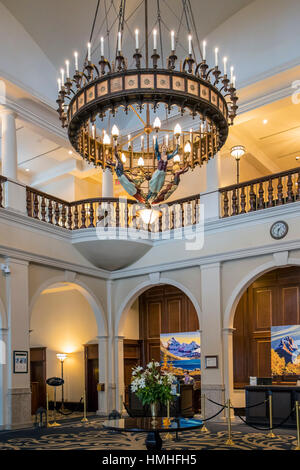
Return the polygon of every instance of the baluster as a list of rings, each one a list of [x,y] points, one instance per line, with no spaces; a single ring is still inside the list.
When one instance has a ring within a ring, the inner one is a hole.
[[[75,204],[74,217],[74,225],[73,229],[76,230],[79,228],[79,219],[78,206],[79,205]]]
[[[89,228],[94,227],[94,211],[93,204],[94,203],[90,202],[90,210],[89,208],[90,212],[89,217],[90,223]]]
[[[268,203],[267,207],[273,207],[274,203],[273,198],[273,182],[272,178],[269,179],[268,190]]]
[[[26,193],[26,199],[27,215],[30,217],[32,217],[32,195],[31,191],[27,188]],[[2,197],[1,199],[1,204],[2,202]],[[3,207],[2,204],[1,207]],[[2,190],[2,185],[1,188]]]
[[[0,182],[0,207],[3,207],[3,183],[1,179]],[[26,190],[26,198],[27,196],[28,190]],[[28,214],[28,211],[27,212]]]
[[[232,194],[232,215],[237,215],[238,213],[238,209],[237,196],[237,192],[236,188],[234,188]]]
[[[46,222],[46,207],[45,198],[46,197],[42,196],[41,207],[41,220],[45,222]]]
[[[55,225],[58,226],[59,226],[59,222],[60,214],[59,205],[57,201],[55,204]]]
[[[180,212],[181,222],[180,220],[181,224],[181,227],[184,227],[185,225],[184,209],[184,207],[185,207],[183,203],[180,203]]]
[[[66,228],[66,207],[64,203],[62,206],[62,227],[65,228]]]
[[[259,185],[259,190],[258,192],[259,196],[258,205],[258,209],[263,209],[264,207],[264,193],[263,182],[260,182]]]
[[[250,192],[249,194],[250,198],[249,203],[250,201],[250,207],[249,211],[251,212],[256,210],[256,195],[254,191],[254,186],[252,183],[250,186]]]
[[[82,229],[86,228],[86,215],[85,204],[82,204],[81,207],[81,224],[80,229]]]
[[[223,217],[228,217],[229,215],[229,202],[228,193],[229,192],[225,191],[223,193]]]
[[[119,202],[120,201],[116,202],[116,227],[119,227],[120,225],[120,209]]]
[[[246,213],[246,199],[245,188],[246,187],[242,186],[241,191],[241,213]]]
[[[290,174],[288,175],[287,190],[287,202],[293,202],[293,194],[292,185],[293,187],[292,175]]]
[[[34,194],[34,210],[33,215],[35,219],[39,219],[39,199],[37,194],[35,192]]]
[[[52,202],[49,198],[48,207],[48,222],[51,224],[53,224],[53,207]]]
[[[284,203],[283,194],[283,188],[282,179],[281,175],[278,179],[277,192],[277,203],[278,205],[282,205]]]
[[[72,230],[72,208],[70,203],[68,206],[68,229]]]

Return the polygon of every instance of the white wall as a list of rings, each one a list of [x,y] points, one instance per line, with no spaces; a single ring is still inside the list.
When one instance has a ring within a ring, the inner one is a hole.
[[[84,350],[83,345],[89,342],[97,342],[97,326],[93,311],[85,298],[79,292],[74,289],[59,292],[42,294],[38,299],[33,309],[30,328],[33,330],[30,336],[30,347],[47,347],[46,354],[46,372],[47,378],[54,376],[61,376],[60,369],[60,364],[56,356],[57,353],[67,353],[69,355],[64,364],[65,392],[65,397],[67,401],[79,401],[84,389]],[[60,399],[60,392],[57,397]]]
[[[126,317],[123,333],[125,339],[132,339],[136,340],[140,339],[139,334],[139,301],[140,300],[136,299],[130,308]]]
[[[54,105],[55,106],[57,82],[57,71],[43,52],[23,27],[5,7],[0,1],[0,55],[1,59],[0,68],[0,76],[4,77],[24,89],[30,92],[35,96]]]

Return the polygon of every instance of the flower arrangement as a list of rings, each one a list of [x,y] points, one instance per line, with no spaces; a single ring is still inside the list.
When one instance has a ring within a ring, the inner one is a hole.
[[[171,392],[171,384],[175,381],[175,377],[172,373],[162,370],[161,370],[159,362],[152,361],[147,364],[145,370],[143,367],[139,366],[133,369],[132,374],[131,390],[136,393],[136,394],[141,401],[143,405],[150,405],[154,403],[166,403],[174,398],[174,396]]]

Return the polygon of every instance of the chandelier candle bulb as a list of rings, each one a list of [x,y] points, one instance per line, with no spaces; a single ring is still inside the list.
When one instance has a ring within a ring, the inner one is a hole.
[[[74,52],[75,64],[75,71],[78,71],[79,70],[78,63],[78,52]]]
[[[154,122],[153,126],[156,131],[157,132],[158,132],[161,126],[161,122],[159,118],[157,116],[154,121]]]
[[[139,47],[139,31],[137,28],[135,31],[135,38],[136,48],[138,51]]]
[[[175,35],[174,31],[171,31],[171,50],[174,51],[175,51]]]
[[[69,70],[69,60],[66,60],[65,65],[66,63],[66,77],[69,78],[70,77]]]
[[[57,80],[58,86],[58,90],[60,93],[61,89],[61,79],[59,78]]]
[[[217,48],[215,48],[215,67],[218,67],[218,55],[219,49]]]
[[[233,76],[232,81],[232,85],[234,89],[236,86],[236,76]]]
[[[203,41],[202,45],[203,43],[203,61],[207,60],[206,59],[206,43],[207,45],[206,41]]]
[[[189,51],[189,55],[192,55],[192,36],[190,35],[189,34],[188,39]]]
[[[166,134],[165,139],[165,144],[168,148],[168,144],[169,138],[168,134]]]
[[[153,49],[156,50],[157,48],[157,31],[155,28],[153,31]]]
[[[144,166],[144,160],[141,156],[138,161],[138,166]]]
[[[64,69],[61,69],[61,81],[63,87],[64,84]]]
[[[104,57],[104,39],[102,36],[100,39],[100,51],[101,57]]]
[[[124,153],[122,153],[121,158],[122,162],[125,163],[126,163],[126,157]]]
[[[145,149],[144,148],[144,136],[141,136],[141,150]]]
[[[91,44],[89,41],[87,45],[88,49],[88,61],[91,61]]]
[[[118,35],[118,52],[121,52],[122,48],[121,37],[121,33],[119,30]]]
[[[231,84],[233,81],[233,76],[234,68],[232,65],[230,68],[230,78]]]
[[[225,57],[223,58],[224,70],[224,75],[228,74],[227,73],[227,57]]]

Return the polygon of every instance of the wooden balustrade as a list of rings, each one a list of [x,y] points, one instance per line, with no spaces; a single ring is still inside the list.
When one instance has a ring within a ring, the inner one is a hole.
[[[0,176],[0,208],[4,207],[3,206],[4,200],[4,192],[3,190],[4,182],[8,179],[2,176]]]
[[[27,214],[31,217],[64,228],[71,230],[100,227],[106,228],[111,227],[125,229],[129,228],[138,229],[154,232],[160,232],[197,224],[199,220],[199,203],[200,199],[199,195],[189,197],[157,206],[162,215],[150,227],[142,221],[137,212],[143,207],[138,204],[134,200],[114,198],[95,198],[69,202],[49,195],[27,186],[26,193]]]
[[[264,177],[225,187],[220,189],[221,199],[221,217],[227,217],[235,215],[242,214],[259,210],[289,203],[300,200],[300,167],[290,170],[270,175]]]

